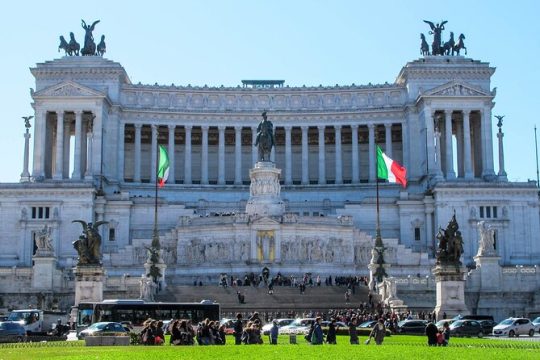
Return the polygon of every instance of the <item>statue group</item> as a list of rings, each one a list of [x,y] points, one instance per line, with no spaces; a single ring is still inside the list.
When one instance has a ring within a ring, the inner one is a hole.
[[[75,220],[71,222],[75,222],[82,223],[83,231],[79,238],[72,243],[78,254],[78,265],[100,265],[101,241],[101,237],[97,229],[101,225],[108,223],[107,221],[99,221],[94,224],[91,222],[87,223],[82,220]]]
[[[454,37],[454,33],[450,31],[450,36],[449,40],[443,43],[442,40],[442,32],[445,28],[444,25],[449,21],[442,21],[436,24],[430,21],[424,20],[430,27],[429,35],[433,35],[432,50],[430,53],[428,44],[423,33],[420,34],[421,42],[420,50],[422,55],[458,55],[459,57],[461,49],[465,49],[465,56],[467,53],[467,49],[464,44],[465,36],[463,33],[458,37],[458,41],[456,44]]]
[[[460,258],[463,252],[463,239],[454,213],[445,230],[440,227],[436,237],[439,242],[436,256],[437,258],[437,264],[453,264],[460,265],[461,263]]]
[[[63,50],[65,51],[65,55],[70,56],[93,56],[97,55],[102,57],[106,51],[105,36],[106,35],[102,35],[100,43],[96,45],[94,39],[93,34],[96,24],[100,22],[100,20],[94,21],[91,25],[87,25],[85,21],[81,19],[81,25],[85,32],[84,46],[81,50],[80,45],[75,39],[74,33],[70,31],[70,40],[68,43],[65,39],[64,36],[60,36],[60,43],[57,51]]]

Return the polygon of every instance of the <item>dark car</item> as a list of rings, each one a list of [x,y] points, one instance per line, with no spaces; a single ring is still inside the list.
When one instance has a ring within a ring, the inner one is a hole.
[[[85,336],[92,336],[101,333],[128,333],[124,327],[121,323],[113,322],[99,322],[91,325],[87,328],[79,333],[78,336],[79,339],[84,339]]]
[[[16,322],[7,321],[3,322],[0,322],[0,342],[21,342],[25,340],[26,333],[24,327]]]
[[[498,325],[496,324],[498,323],[492,320],[481,320],[479,322],[482,327],[484,331],[484,334],[491,334],[493,330],[494,326]]]
[[[449,328],[451,336],[477,336],[480,338],[484,336],[484,330],[482,326],[478,321],[474,320],[459,320],[452,323]]]
[[[423,320],[404,320],[399,322],[398,321],[398,325],[397,332],[401,334],[423,334],[425,333],[425,329],[427,325],[427,321]]]

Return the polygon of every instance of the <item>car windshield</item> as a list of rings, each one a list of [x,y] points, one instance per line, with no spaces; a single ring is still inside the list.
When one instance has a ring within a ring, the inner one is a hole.
[[[499,325],[512,325],[514,321],[515,320],[509,319],[505,319],[507,320],[503,320]]]
[[[449,326],[452,328],[459,327],[463,325],[464,323],[464,321],[460,320],[454,322]]]
[[[94,323],[96,324],[92,324],[88,329],[93,330],[101,330],[108,324],[106,323]]]
[[[534,324],[540,323],[540,317],[538,317],[536,318],[532,321]]]

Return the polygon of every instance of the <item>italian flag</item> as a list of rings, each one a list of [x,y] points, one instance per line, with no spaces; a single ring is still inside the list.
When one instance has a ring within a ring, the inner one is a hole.
[[[159,146],[159,161],[157,175],[158,183],[159,187],[163,187],[168,178],[169,174],[169,160],[168,156],[167,151],[164,146],[160,145]]]
[[[377,174],[378,178],[387,180],[391,183],[399,183],[405,188],[407,185],[406,173],[406,169],[397,162],[388,157],[382,150],[378,145],[377,147]]]

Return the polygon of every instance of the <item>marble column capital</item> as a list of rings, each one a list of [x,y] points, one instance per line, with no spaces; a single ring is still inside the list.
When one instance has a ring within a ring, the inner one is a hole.
[[[375,128],[375,124],[371,123],[367,124],[367,126],[369,131],[373,131]]]
[[[168,125],[168,129],[170,130],[174,130],[176,127],[176,125]]]
[[[208,131],[210,127],[211,126],[206,125],[202,125],[201,128],[202,131],[204,132],[208,132]]]
[[[325,125],[318,125],[317,127],[319,131],[324,131],[326,127]]]
[[[158,125],[156,124],[151,124],[151,126],[152,132],[156,131],[157,133]]]
[[[391,123],[385,123],[384,125],[385,129],[392,129],[390,128],[394,125]]]
[[[352,124],[351,127],[351,129],[356,130],[358,130],[359,126],[358,124]]]
[[[241,132],[241,131],[243,128],[243,126],[236,126],[234,128],[236,133],[237,132]]]
[[[218,127],[218,131],[220,132],[224,132],[226,128],[226,126],[221,125],[219,126]]]
[[[282,127],[286,130],[285,131],[289,132],[292,131],[293,126],[291,125],[285,125]]]
[[[309,126],[303,125],[305,126],[301,126],[301,130],[304,132],[307,132],[309,128]]]
[[[143,124],[138,123],[134,123],[136,124],[133,124],[135,128],[140,130],[142,128]]]
[[[342,129],[342,125],[334,125],[334,129],[338,131],[340,131]]]

